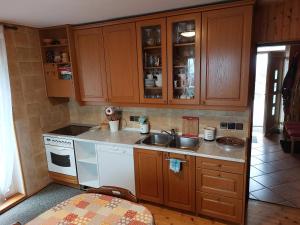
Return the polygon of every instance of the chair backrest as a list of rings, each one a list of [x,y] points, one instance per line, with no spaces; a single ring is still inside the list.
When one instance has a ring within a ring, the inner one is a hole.
[[[120,198],[123,199],[133,202],[137,203],[137,199],[135,195],[134,195],[128,190],[123,188],[111,186],[103,186],[99,188],[95,188],[87,190],[87,193],[95,193],[107,195]]]

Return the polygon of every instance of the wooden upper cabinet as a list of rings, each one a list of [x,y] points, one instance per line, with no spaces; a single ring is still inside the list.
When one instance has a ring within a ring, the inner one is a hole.
[[[200,12],[195,14],[191,14],[168,17],[167,20],[167,38],[168,72],[168,104],[199,104],[200,94],[200,45],[201,23],[201,16]]]
[[[164,168],[163,172],[164,178],[164,201],[165,205],[179,209],[193,212],[195,209],[195,156],[189,156],[180,154],[170,153],[164,152]],[[169,159],[172,158],[182,160],[181,169],[177,174],[170,170],[170,163]]]
[[[139,103],[139,88],[138,75],[137,62],[136,39],[136,34],[135,23],[127,23],[125,24],[119,24],[110,26],[106,26],[103,28],[104,40],[105,56],[108,88],[108,92],[111,103]]]
[[[78,78],[79,82],[80,94],[81,101],[99,102],[103,102],[107,101],[107,88],[105,66],[104,50],[102,28],[91,28],[89,29],[80,29],[74,31],[75,42],[77,63],[78,69]]]
[[[202,22],[201,73],[201,104],[216,106],[247,106],[249,78],[250,50],[251,46],[252,6],[239,7],[209,11],[202,14]]]
[[[162,204],[163,202],[163,171],[162,152],[140,149],[135,149],[134,152],[135,174],[135,178],[137,197],[140,199]]]
[[[138,60],[139,74],[140,102],[144,103],[167,104],[167,77],[166,64],[167,66],[166,57],[166,19],[162,18],[160,19],[156,19],[141,21],[136,23],[137,33],[137,40]]]

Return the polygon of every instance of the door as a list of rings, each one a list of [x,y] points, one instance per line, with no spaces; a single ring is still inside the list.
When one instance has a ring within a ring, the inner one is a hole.
[[[278,130],[279,126],[281,101],[281,92],[280,92],[282,84],[285,52],[270,52],[268,55],[268,63],[266,89],[266,100],[265,98],[266,106],[265,115],[264,130],[266,135]]]
[[[162,152],[139,149],[135,149],[134,153],[135,167],[136,190],[137,198],[140,199],[150,201],[156,203],[163,204],[163,171],[162,156]]]
[[[165,205],[179,209],[185,210],[193,212],[195,211],[195,156],[188,156],[180,154],[176,154],[164,152],[163,172],[164,176],[164,201]],[[181,168],[179,172],[175,173],[170,170],[170,159],[173,158],[181,160]]]
[[[108,91],[110,102],[117,103],[139,103],[139,91],[138,76],[137,61],[136,40],[136,36],[135,23],[129,23],[125,24],[121,24],[103,27],[104,40],[105,56],[106,66],[106,70],[108,78]]]
[[[244,6],[210,11],[202,13],[202,22],[201,75],[201,104],[215,106],[247,106],[247,102],[249,80],[251,36],[252,16],[252,6]]]
[[[199,104],[200,92],[200,44],[201,14],[189,14],[177,16],[167,18],[167,25],[168,71],[168,104]]]
[[[167,104],[167,83],[166,60],[166,19],[162,18],[160,19],[156,19],[137,22],[137,32],[138,54],[139,79],[140,95],[140,103],[146,103]]]
[[[107,87],[105,65],[104,51],[103,40],[102,28],[91,28],[89,29],[82,29],[74,31],[76,51],[76,57],[77,61],[79,82],[80,92],[81,101],[96,102],[107,102]]]

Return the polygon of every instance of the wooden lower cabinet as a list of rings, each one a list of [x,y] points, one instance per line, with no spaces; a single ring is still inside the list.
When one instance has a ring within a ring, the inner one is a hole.
[[[201,192],[197,192],[197,213],[229,221],[240,224],[241,222],[242,224],[242,217],[243,213],[242,212],[243,209],[242,204],[242,200],[231,198],[220,196],[218,195],[205,193]]]
[[[164,204],[170,207],[174,207],[175,208],[193,212],[195,211],[195,156],[189,156],[181,154],[177,154],[164,152],[163,155],[164,160],[163,165],[164,187]],[[169,158],[173,158],[177,159],[182,160],[180,173],[176,173],[172,172],[169,168]]]
[[[139,199],[162,204],[163,202],[163,177],[162,152],[139,149],[135,149],[134,154],[135,172],[136,194]]]

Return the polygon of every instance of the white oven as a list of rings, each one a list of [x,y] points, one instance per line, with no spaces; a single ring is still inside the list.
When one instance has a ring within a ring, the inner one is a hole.
[[[76,165],[74,149],[73,140],[71,140],[66,138],[62,138],[50,136],[44,136],[44,140],[48,165],[48,170],[54,172],[72,176],[77,176]]]

